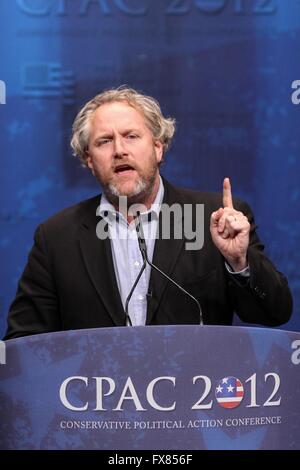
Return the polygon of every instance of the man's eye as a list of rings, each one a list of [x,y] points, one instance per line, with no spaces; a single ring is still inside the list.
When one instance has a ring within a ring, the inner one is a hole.
[[[135,134],[131,133],[127,135],[127,138],[132,139],[136,139],[138,136]]]
[[[102,139],[98,141],[98,146],[102,146],[107,144],[111,142],[111,139],[107,139],[109,138],[105,139]]]

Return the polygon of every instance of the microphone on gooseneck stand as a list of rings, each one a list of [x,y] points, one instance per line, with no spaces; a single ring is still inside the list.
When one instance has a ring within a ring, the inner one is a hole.
[[[136,224],[136,231],[137,231],[139,247],[142,254],[144,264],[148,263],[154,270],[158,272],[169,281],[173,284],[179,289],[193,300],[197,305],[199,312],[199,324],[203,326],[203,315],[202,311],[201,306],[198,300],[181,286],[175,281],[162,271],[148,259],[146,243],[143,230],[142,224],[140,218],[140,214],[141,213],[137,212],[137,216],[135,220],[138,220],[138,224]]]
[[[134,291],[140,279],[142,274],[146,267],[146,261],[143,257],[143,264],[135,281],[126,299],[125,306],[125,325],[130,326],[132,326],[132,322],[128,312],[128,305]]]

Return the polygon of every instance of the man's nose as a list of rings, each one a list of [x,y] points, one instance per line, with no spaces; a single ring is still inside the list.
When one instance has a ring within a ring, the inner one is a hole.
[[[114,151],[115,157],[121,157],[127,154],[126,145],[123,138],[120,136],[119,136],[114,139]]]

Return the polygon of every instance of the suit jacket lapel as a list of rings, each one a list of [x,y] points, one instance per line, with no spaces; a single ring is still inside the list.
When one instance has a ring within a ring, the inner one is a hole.
[[[104,240],[100,240],[96,235],[96,225],[102,218],[96,215],[96,211],[97,205],[95,205],[82,224],[80,232],[80,246],[86,268],[92,282],[106,309],[117,326],[123,326],[125,323],[125,315],[118,288],[114,270],[110,241],[108,237]]]
[[[160,233],[156,241],[153,257],[153,263],[164,272],[171,277],[172,274],[185,241],[183,236],[179,239],[174,239],[172,236],[172,228],[170,239],[166,239],[162,238]],[[156,311],[159,307],[163,294],[169,282],[170,282],[159,273],[152,268],[149,285],[149,290],[152,294],[149,298],[147,316],[147,323],[150,323]],[[170,206],[179,202],[175,189],[168,183],[164,179],[164,188],[165,190],[163,203]],[[174,221],[174,227],[177,224],[182,224],[182,215],[178,214]],[[160,212],[159,221],[159,227],[162,228],[162,212]]]

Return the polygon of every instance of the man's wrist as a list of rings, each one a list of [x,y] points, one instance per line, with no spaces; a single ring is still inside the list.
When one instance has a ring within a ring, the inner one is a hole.
[[[238,273],[245,270],[248,266],[248,263],[247,258],[246,256],[239,259],[226,259],[227,264],[230,266],[233,272]]]

